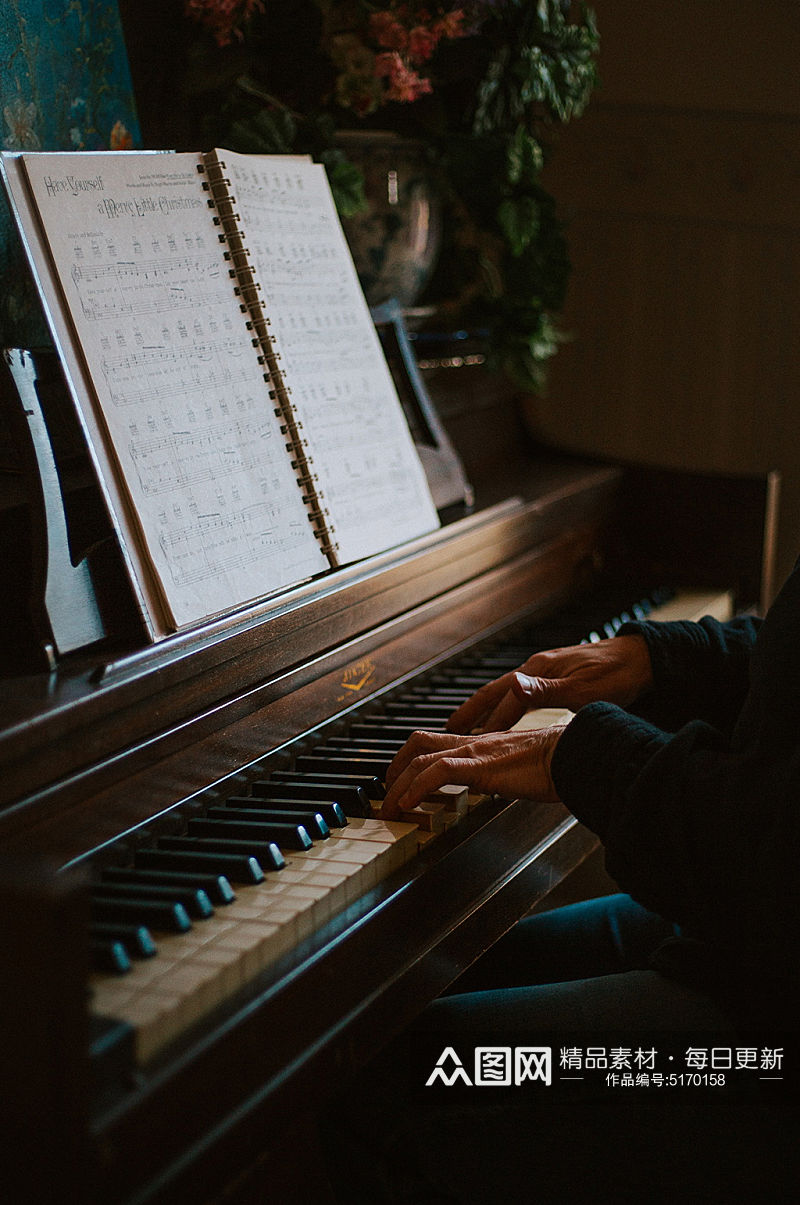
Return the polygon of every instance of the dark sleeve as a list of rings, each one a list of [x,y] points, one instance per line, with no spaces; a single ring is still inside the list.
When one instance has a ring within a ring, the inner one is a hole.
[[[677,922],[685,924],[691,913],[687,893],[693,878],[702,881],[699,830],[704,822],[694,801],[707,794],[725,759],[726,743],[721,733],[698,721],[672,735],[612,704],[594,703],[581,708],[562,735],[553,754],[551,771],[558,794],[573,813],[603,840],[610,874],[641,903]],[[688,843],[690,821],[693,815],[699,831]],[[688,850],[697,850],[693,868],[689,868]],[[715,795],[721,799],[723,792],[716,788]]]
[[[795,869],[800,848],[799,808],[800,768],[796,738],[790,745],[763,732],[735,732],[733,741],[709,725],[695,720],[672,735],[610,704],[596,703],[581,709],[558,741],[551,766],[555,785],[566,806],[603,840],[609,874],[637,901],[683,927],[685,933],[722,950],[733,951],[742,967],[768,967],[777,975],[796,974],[800,908]]]
[[[640,625],[653,652],[658,686],[678,701],[683,693],[708,714],[671,732],[611,704],[597,702],[581,709],[560,737],[551,762],[554,782],[565,805],[603,840],[609,872],[636,900],[682,926],[686,933],[718,951],[729,951],[740,979],[748,966],[756,969],[752,981],[769,972],[796,983],[800,958],[800,891],[796,888],[800,851],[800,561],[759,627],[749,620],[721,625],[707,619],[698,624]],[[712,713],[728,716],[738,706],[735,724],[708,722]],[[719,694],[730,690],[731,706],[726,708]]]
[[[761,625],[759,618],[743,617],[724,624],[707,616],[698,622],[678,621],[661,623],[644,621],[627,623],[620,628],[618,635],[639,634],[646,640],[653,668],[654,690],[635,707],[636,713],[665,729],[674,731],[692,719],[701,719],[725,732],[730,732],[739,714],[749,688],[750,656]]]

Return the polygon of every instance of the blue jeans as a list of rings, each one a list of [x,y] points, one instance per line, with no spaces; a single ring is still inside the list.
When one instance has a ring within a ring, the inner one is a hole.
[[[795,1145],[782,1130],[786,1120],[752,1089],[675,1091],[652,1089],[611,1090],[604,1079],[550,1088],[425,1086],[438,1054],[448,1045],[466,1052],[463,1063],[470,1068],[471,1046],[532,1044],[564,1030],[585,1047],[611,1034],[629,1036],[634,1047],[665,1033],[709,1034],[736,1046],[734,1026],[719,1006],[702,993],[679,984],[646,967],[648,956],[674,929],[621,894],[546,912],[521,922],[480,959],[326,1109],[321,1134],[336,1199],[348,1205],[531,1205],[557,1193],[579,1203],[616,1195],[618,1201],[700,1201],[792,1200],[797,1186],[785,1180],[787,1154]]]

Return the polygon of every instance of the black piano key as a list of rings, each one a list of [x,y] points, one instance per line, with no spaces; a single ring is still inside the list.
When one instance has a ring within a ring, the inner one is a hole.
[[[365,792],[367,800],[382,800],[385,796],[385,790],[382,781],[372,774],[340,774],[314,771],[308,778],[309,782],[315,785],[327,786],[329,790],[337,786],[345,787],[350,786],[360,787]],[[272,781],[303,784],[305,776],[297,771],[274,771],[272,775]],[[365,812],[346,811],[348,815],[361,816],[371,816],[371,810],[368,806]]]
[[[503,655],[518,661],[523,660],[532,653],[544,649],[548,643],[544,637],[544,629],[533,629],[525,635],[525,640],[515,643],[506,643],[501,646]],[[561,631],[562,635],[577,635],[581,625],[571,632]]]
[[[101,871],[101,880],[111,882],[157,884],[195,887],[204,890],[214,905],[225,905],[234,901],[236,897],[230,882],[224,875],[171,871],[166,871],[129,867],[107,867]]]
[[[345,810],[348,816],[371,816],[370,799],[383,799],[384,791],[382,782],[372,774],[323,774],[303,775],[295,770],[273,770],[270,782],[277,783],[292,783],[299,787],[318,787],[327,791],[329,795],[333,794]],[[350,787],[358,787],[358,792],[351,792]]]
[[[274,804],[267,806],[267,801],[261,800],[262,808],[236,808],[229,799],[224,807],[210,808],[206,816],[210,820],[240,821],[250,824],[256,823],[266,825],[277,823],[304,827],[312,841],[327,839],[330,835],[330,829],[322,814],[318,811],[291,810],[287,805],[286,809],[275,808]]]
[[[382,723],[373,718],[368,721],[360,721],[353,723],[350,727],[350,733],[356,739],[366,738],[400,739],[404,744],[414,732],[421,730],[421,726],[417,724],[408,724],[400,725],[388,722]]]
[[[92,893],[108,898],[137,900],[143,899],[173,903],[182,903],[190,917],[197,919],[207,919],[215,913],[209,898],[203,889],[188,887],[123,883],[115,883],[105,880],[93,887]]]
[[[159,852],[177,853],[181,852],[201,854],[223,858],[230,855],[249,858],[256,862],[261,872],[278,870],[285,866],[285,859],[276,843],[269,841],[216,837],[203,837],[199,836],[171,836],[159,838],[158,843]],[[235,877],[229,870],[230,877]]]
[[[462,700],[470,697],[471,692],[465,688],[460,688],[447,685],[436,685],[431,682],[424,685],[410,688],[407,693],[409,697],[417,701],[421,699],[430,698],[435,701],[453,701]]]
[[[445,703],[454,706],[471,696],[471,692],[463,688],[454,688],[442,686],[429,685],[424,687],[415,688],[409,692],[408,697],[416,702],[429,699],[436,703]]]
[[[383,755],[358,757],[341,756],[336,749],[315,751],[314,753],[298,755],[295,760],[295,768],[302,773],[355,774],[373,774],[377,780],[383,781],[391,759]]]
[[[90,937],[89,950],[91,965],[95,970],[120,974],[127,973],[131,968],[131,960],[123,943],[115,939],[106,939],[98,937]]]
[[[525,660],[535,652],[573,645],[579,642],[588,631],[604,622],[606,618],[605,614],[596,613],[591,616],[587,616],[582,623],[553,626],[534,633],[531,640],[530,647],[522,654],[521,661]]]
[[[451,713],[447,704],[429,699],[413,700],[401,699],[396,701],[388,701],[383,704],[383,713],[389,716],[395,715],[408,716],[426,715],[432,718],[441,717],[446,718]]]
[[[125,924],[117,922],[95,922],[90,925],[90,935],[103,939],[120,941],[125,947],[130,956],[137,958],[148,958],[154,956],[157,951],[157,946],[148,928],[144,925],[130,924]]]
[[[255,819],[239,821],[229,817],[219,818],[190,818],[187,828],[189,836],[212,838],[253,840],[259,842],[275,843],[279,848],[301,850],[311,849],[313,843],[308,831],[303,825],[277,822],[261,822]]]
[[[135,863],[138,868],[214,873],[227,876],[232,882],[254,884],[262,882],[265,876],[260,862],[252,855],[227,852],[211,852],[203,847],[187,849],[141,849],[135,853]]]
[[[436,675],[432,680],[434,684],[458,686],[467,689],[472,693],[484,685],[493,680],[493,675],[489,673],[483,674],[465,674],[453,672],[448,674]]]
[[[348,753],[343,753],[339,748],[323,743],[313,746],[297,752],[294,764],[299,769],[300,758],[323,760],[340,761],[357,760]],[[359,773],[374,773],[379,777],[379,769],[386,760],[385,754],[378,750],[373,750],[369,752],[365,752],[362,760],[368,764],[365,770],[352,771]],[[334,767],[333,773],[339,773],[339,767]],[[312,769],[317,767],[312,765]]]
[[[384,783],[387,771],[403,742],[393,742],[389,744],[372,748],[365,746],[359,741],[355,741],[348,745],[340,745],[313,750],[312,757],[335,758],[336,764],[345,768],[349,765],[352,771],[362,772],[371,771]]]
[[[399,713],[388,716],[377,712],[366,711],[362,713],[364,722],[372,725],[379,724],[384,725],[388,728],[396,727],[410,729],[411,731],[424,729],[430,731],[445,731],[447,717],[419,711],[412,714],[404,713]]]
[[[278,815],[288,812],[300,817],[309,813],[321,815],[328,828],[342,828],[347,826],[347,818],[340,804],[332,800],[299,799],[281,795],[269,798],[261,794],[251,796],[231,796],[225,802],[225,806],[234,809],[247,809],[256,812],[261,811],[274,812]]]
[[[156,929],[180,933],[189,931],[191,927],[190,917],[182,904],[148,900],[129,900],[93,895],[90,902],[90,915],[93,920],[102,921],[120,921],[151,926]]]
[[[504,673],[518,668],[520,662],[516,655],[493,656],[489,655],[464,663],[464,669],[490,672],[495,676],[499,676]],[[533,650],[529,650],[522,659],[526,659]]]
[[[320,783],[315,780],[300,780],[296,774],[284,779],[278,778],[278,772],[274,772],[271,781],[255,781],[250,784],[254,796],[267,799],[284,798],[313,801],[323,803],[336,802],[347,816],[360,817],[367,817],[371,815],[369,799],[362,786],[343,786],[340,782],[334,786],[330,783]]]
[[[388,754],[391,758],[405,743],[400,739],[372,738],[364,738],[356,739],[346,736],[330,736],[328,740],[328,747],[345,750],[349,753],[357,753],[361,752],[368,753],[375,751]]]

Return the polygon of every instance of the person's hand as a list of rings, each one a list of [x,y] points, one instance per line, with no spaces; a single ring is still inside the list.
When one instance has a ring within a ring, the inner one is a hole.
[[[640,635],[627,635],[598,642],[540,652],[533,655],[517,670],[508,673],[482,687],[453,713],[446,725],[450,733],[493,732],[509,729],[530,709],[544,707],[566,708],[573,711],[590,702],[605,701],[627,707],[653,685],[652,669],[646,641]]]
[[[558,799],[550,773],[550,763],[557,742],[566,724],[537,730],[493,733],[470,736],[421,731],[414,733],[392,762],[387,773],[387,791],[381,814],[386,819],[396,819],[444,785],[465,786],[476,792],[513,798],[522,797],[540,801],[552,801]]]

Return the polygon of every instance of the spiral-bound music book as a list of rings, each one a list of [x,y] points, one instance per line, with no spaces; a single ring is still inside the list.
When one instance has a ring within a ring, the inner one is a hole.
[[[435,507],[350,257],[322,167],[302,158],[211,153],[26,153],[3,157],[3,177],[98,472],[148,628],[153,638],[427,533],[439,525]]]

